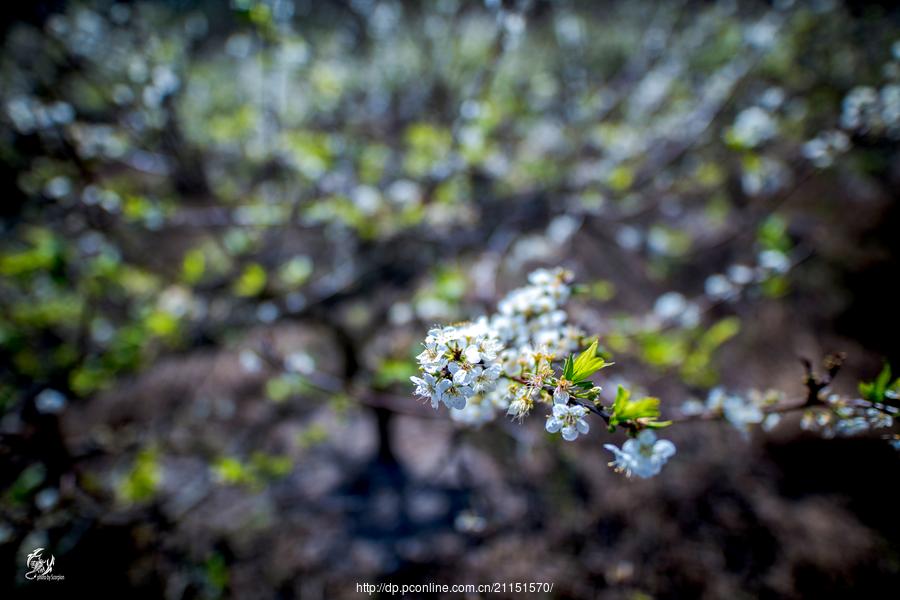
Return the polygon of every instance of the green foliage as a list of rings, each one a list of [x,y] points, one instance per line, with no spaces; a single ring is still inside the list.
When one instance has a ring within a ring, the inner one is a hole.
[[[327,429],[323,426],[319,424],[313,424],[304,428],[296,437],[296,442],[301,449],[309,449],[319,445],[328,440],[329,434]]]
[[[307,256],[294,256],[282,265],[278,272],[278,276],[280,281],[286,288],[291,289],[297,288],[303,285],[309,278],[313,271],[313,261]]]
[[[784,296],[789,290],[789,281],[787,277],[780,275],[771,275],[764,280],[761,284],[761,288],[764,295],[769,298],[778,298]]]
[[[368,184],[374,184],[378,182],[382,176],[390,158],[390,149],[386,146],[379,144],[367,144],[360,150],[358,158],[357,170],[361,181]]]
[[[469,287],[469,280],[465,272],[458,264],[443,264],[433,269],[429,278],[415,294],[414,303],[419,306],[425,306],[432,310],[436,307],[446,315],[456,316],[459,312],[459,308],[462,300]]]
[[[217,480],[228,485],[243,485],[258,490],[271,481],[282,478],[289,474],[293,468],[293,461],[290,457],[270,454],[262,452],[254,452],[248,461],[244,462],[234,457],[222,457],[215,461],[211,468]]]
[[[448,156],[451,146],[452,135],[449,129],[428,123],[422,122],[411,125],[407,130],[405,136],[408,147],[404,165],[409,174],[420,177],[427,174],[442,160]]]
[[[182,277],[185,282],[190,284],[198,282],[203,276],[206,270],[206,259],[205,255],[201,249],[196,248],[187,252],[184,257],[182,263]]]
[[[650,239],[654,240],[654,245],[657,251],[666,257],[680,257],[686,254],[690,250],[692,243],[692,238],[688,233],[680,229],[660,224],[651,227],[648,235]]]
[[[11,502],[18,505],[25,505],[31,496],[44,481],[46,476],[46,469],[44,465],[40,463],[34,463],[25,468],[6,491],[5,496]]]
[[[616,192],[623,192],[628,190],[634,182],[634,173],[632,169],[624,165],[618,165],[608,174],[607,183],[612,190]]]
[[[409,382],[409,377],[417,373],[417,367],[414,361],[407,359],[400,359],[388,358],[383,360],[376,371],[374,381],[375,385],[380,388],[384,388],[392,384],[402,383],[405,384]]]
[[[172,338],[176,336],[178,331],[178,318],[174,315],[168,312],[161,310],[154,310],[149,312],[145,318],[145,322],[147,331],[154,336],[162,338]]]
[[[264,290],[267,279],[267,275],[265,269],[260,265],[256,263],[252,263],[246,266],[234,284],[234,292],[237,296],[246,297],[250,297],[258,295]]]
[[[311,131],[293,131],[284,135],[284,142],[290,153],[300,173],[311,179],[318,179],[331,168],[335,159],[334,141],[329,135]]]
[[[457,266],[441,266],[436,271],[434,277],[434,290],[436,295],[442,299],[451,302],[457,302],[462,299],[468,287],[468,281],[462,269]]]
[[[300,394],[310,391],[310,386],[304,377],[297,373],[283,373],[268,380],[265,387],[266,394],[273,402],[280,403]]]
[[[681,367],[681,375],[686,382],[693,385],[708,387],[716,383],[718,376],[712,365],[715,353],[720,347],[739,333],[740,329],[740,320],[736,317],[726,317],[716,322],[701,334],[686,357]]]
[[[786,252],[790,250],[792,246],[787,227],[787,221],[779,215],[773,214],[764,220],[759,227],[757,234],[757,242],[763,249],[778,250],[776,251]]]
[[[619,384],[609,422],[610,431],[614,431],[617,426],[639,424],[644,427],[661,428],[671,425],[671,421],[657,421],[660,414],[660,399],[653,397],[647,397],[637,400],[631,400],[631,392]]]
[[[232,0],[231,7],[234,12],[256,28],[257,31],[263,38],[275,40],[278,33],[276,21],[271,6],[265,2],[260,0]]]
[[[49,272],[54,270],[62,264],[62,245],[50,230],[38,227],[34,227],[26,231],[24,237],[31,247],[17,251],[5,252],[0,255],[0,275],[12,277],[30,275],[36,272]]]
[[[663,332],[651,331],[641,333],[636,336],[636,340],[642,359],[650,365],[661,368],[675,367],[682,362],[689,351],[690,341],[688,332],[680,331]],[[622,344],[623,348],[627,347],[627,339],[620,340],[614,337],[610,337],[611,343]]]
[[[622,333],[614,332],[607,336],[608,343],[617,352],[635,352],[646,363],[661,370],[676,370],[687,384],[708,387],[715,384],[718,378],[714,362],[716,352],[727,342],[736,336],[740,330],[740,319],[736,317],[725,317],[706,328],[700,327],[684,329],[642,331],[634,334],[633,339]]]
[[[223,555],[215,551],[204,563],[203,568],[206,579],[216,596],[221,595],[228,584],[230,577],[228,566]]]
[[[208,133],[212,141],[222,144],[230,142],[236,142],[247,139],[253,132],[256,127],[259,118],[256,110],[250,105],[244,105],[231,112],[213,114],[209,116],[208,127]]]
[[[608,363],[601,357],[597,356],[598,340],[595,339],[588,348],[576,357],[570,355],[565,362],[564,371],[564,375],[565,379],[577,384],[585,381],[601,369],[613,363]]]
[[[860,382],[858,385],[859,392],[863,399],[871,402],[893,404],[898,404],[898,396],[900,396],[900,377],[891,381],[892,373],[890,366],[886,363],[883,367],[878,376],[873,380],[868,382]]]
[[[216,478],[226,484],[235,484],[250,482],[250,474],[243,464],[237,458],[229,457],[222,457],[215,462],[212,468]]]
[[[586,291],[592,299],[602,302],[605,302],[613,299],[617,292],[615,284],[611,281],[604,279],[598,279],[576,291],[582,291],[586,286]]]
[[[293,468],[293,460],[289,457],[269,454],[261,452],[255,452],[251,455],[250,466],[251,470],[259,477],[263,479],[275,479],[284,477],[290,473]]]
[[[130,503],[137,503],[146,501],[154,497],[162,479],[162,469],[159,463],[160,456],[157,447],[149,447],[140,451],[136,457],[131,469],[121,481],[118,490],[118,495],[121,500]]]
[[[112,373],[102,367],[97,360],[93,360],[72,370],[69,374],[69,385],[74,393],[81,396],[85,396],[91,393],[102,389],[106,387],[112,378]]]

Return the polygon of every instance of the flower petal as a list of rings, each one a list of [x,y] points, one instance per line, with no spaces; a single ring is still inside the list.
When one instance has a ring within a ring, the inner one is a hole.
[[[474,364],[480,362],[481,358],[479,348],[475,345],[470,345],[464,350],[464,355],[467,361]]]
[[[670,440],[659,440],[654,444],[653,451],[654,455],[666,460],[676,453],[676,447]]]
[[[459,409],[463,409],[466,405],[466,399],[464,396],[456,394],[445,394],[443,398],[444,403],[450,408]]]

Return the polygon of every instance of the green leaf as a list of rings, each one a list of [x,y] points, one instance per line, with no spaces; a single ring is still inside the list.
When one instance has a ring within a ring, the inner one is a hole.
[[[655,428],[661,428],[670,425],[671,421],[660,422],[655,420],[660,414],[660,399],[653,397],[647,397],[637,400],[631,400],[631,392],[619,384],[610,419],[610,427],[641,419],[644,426]]]
[[[633,420],[643,418],[653,418],[658,417],[660,413],[659,404],[660,402],[658,398],[651,397],[647,397],[640,400],[627,402],[616,414],[619,420]]]
[[[35,463],[25,468],[5,493],[16,504],[24,504],[32,493],[44,482],[46,475],[46,469],[44,465],[39,463]]]
[[[606,361],[602,358],[597,356],[597,352],[598,340],[594,340],[588,348],[577,356],[572,364],[571,369],[568,368],[568,364],[571,359],[571,355],[567,362],[565,378],[577,383],[585,380],[607,365]]]
[[[304,284],[309,278],[313,272],[314,264],[310,258],[304,255],[300,255],[292,258],[281,266],[279,270],[279,278],[284,285],[292,289],[296,288]]]
[[[132,469],[121,482],[118,490],[120,498],[125,502],[134,503],[145,501],[153,497],[158,489],[162,479],[162,469],[160,462],[159,451],[154,447],[149,447],[140,451],[136,457]]]
[[[891,376],[891,369],[889,365],[885,364],[875,381],[875,391],[879,399],[883,400],[886,391],[889,385]]]
[[[409,382],[409,377],[416,374],[417,370],[416,364],[410,360],[389,358],[383,361],[379,366],[375,374],[374,382],[377,387],[383,388],[395,383],[405,382]]]
[[[267,275],[265,269],[260,265],[256,263],[250,263],[243,271],[237,280],[234,285],[234,291],[236,295],[244,297],[255,296],[262,292],[265,287],[267,279]]]
[[[573,356],[569,355],[566,359],[564,369],[564,373],[563,375],[566,380],[573,381]]]
[[[613,406],[613,410],[614,414],[618,415],[622,411],[629,400],[631,392],[625,388],[621,384],[617,388],[617,392],[615,400]]]
[[[219,596],[229,581],[229,573],[227,564],[223,556],[218,553],[214,553],[204,564],[205,575],[207,580]]]
[[[248,470],[238,459],[230,457],[222,457],[211,467],[217,479],[227,484],[249,483],[252,480]]]
[[[203,276],[206,269],[206,260],[203,251],[198,247],[187,252],[183,259],[182,272],[182,276],[185,281],[192,284],[198,282]]]
[[[866,382],[860,382],[858,386],[860,394],[864,399],[873,402],[883,403],[886,399],[886,393],[891,390],[900,386],[900,377],[891,384],[891,380],[892,372],[889,364],[885,364],[881,371],[874,381]]]
[[[873,397],[874,385],[872,382],[864,382],[860,381],[858,385],[858,389],[863,399],[871,401],[872,397]]]

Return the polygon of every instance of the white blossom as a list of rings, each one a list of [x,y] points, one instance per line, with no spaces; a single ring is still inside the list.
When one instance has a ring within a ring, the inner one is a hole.
[[[716,415],[724,417],[730,424],[741,432],[744,437],[748,436],[751,425],[763,424],[764,430],[769,430],[777,424],[779,417],[766,411],[767,407],[775,405],[780,401],[780,396],[776,393],[751,390],[745,395],[731,394],[721,387],[711,389],[704,403],[695,399],[688,400],[681,405],[680,410],[685,416]]]
[[[613,453],[615,459],[608,464],[619,472],[623,472],[628,476],[635,475],[642,478],[647,478],[657,475],[663,466],[676,452],[675,444],[668,440],[658,440],[654,432],[650,430],[643,430],[636,438],[627,440],[623,445],[621,449],[612,444],[604,444],[605,448]]]
[[[722,401],[722,411],[727,421],[742,433],[745,437],[749,435],[749,426],[755,424],[759,424],[763,422],[765,415],[760,406],[753,402],[740,396],[734,395],[725,395]]]
[[[477,393],[489,392],[494,387],[501,373],[501,366],[495,362],[503,347],[484,317],[471,323],[453,326],[432,328],[424,340],[425,349],[416,357],[423,376],[410,378],[417,385],[415,394],[431,399],[432,406],[437,409],[441,402],[452,409],[463,409],[468,399]]]
[[[500,386],[493,388],[490,392],[483,394],[477,394],[471,397],[464,408],[450,410],[450,418],[459,423],[474,427],[479,427],[494,420],[499,412],[506,410],[509,404],[508,395]]]
[[[801,422],[801,427],[808,430],[818,430],[823,437],[830,438],[838,436],[845,437],[862,434],[876,429],[891,428],[895,421],[887,406],[879,405],[882,409],[875,406],[862,405],[860,399],[847,399],[832,393],[825,401],[827,408],[818,410],[810,410],[805,413]]]
[[[852,130],[862,134],[887,135],[893,138],[900,136],[900,85],[892,83],[884,86],[881,90],[868,86],[859,86],[851,90],[845,97],[842,104],[841,126],[848,130]]]
[[[446,379],[438,379],[433,375],[426,372],[421,378],[413,376],[409,379],[416,385],[415,394],[423,397],[430,398],[433,408],[437,409],[440,403],[444,398],[444,394],[451,387],[451,382]]]
[[[562,404],[554,404],[551,415],[547,419],[545,427],[547,431],[551,433],[562,432],[562,437],[568,441],[573,441],[577,438],[579,434],[587,434],[589,431],[589,425],[584,418],[588,413],[588,409],[579,405],[574,405],[570,406]]]
[[[831,166],[837,156],[849,150],[850,142],[846,134],[840,131],[835,130],[821,133],[816,137],[808,141],[802,146],[801,151],[804,157],[811,161],[816,167],[823,168]]]
[[[742,146],[752,148],[775,136],[777,132],[777,126],[774,120],[767,111],[760,107],[754,106],[742,111],[738,114],[730,131],[731,137]]]
[[[239,362],[244,371],[255,374],[261,371],[263,365],[263,361],[257,353],[252,350],[244,349],[239,353]]]
[[[45,414],[57,414],[62,412],[67,403],[67,399],[65,395],[58,391],[53,389],[48,388],[41,391],[34,399],[35,406],[38,411]]]

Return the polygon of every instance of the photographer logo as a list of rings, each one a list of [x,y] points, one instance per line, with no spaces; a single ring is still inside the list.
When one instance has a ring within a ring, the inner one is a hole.
[[[26,570],[25,578],[29,580],[50,581],[57,581],[65,579],[65,575],[51,574],[55,563],[55,558],[52,554],[46,561],[42,556],[44,548],[37,548],[26,557]]]

